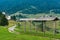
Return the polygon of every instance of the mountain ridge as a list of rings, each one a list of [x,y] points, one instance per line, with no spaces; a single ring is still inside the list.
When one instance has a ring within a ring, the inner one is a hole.
[[[32,5],[38,9],[36,10],[37,9],[33,10],[33,8],[30,10],[34,12],[28,12],[29,10],[24,12],[24,11],[21,13],[27,13],[30,14],[28,13],[34,14],[35,13],[46,12],[44,13],[51,11],[49,10],[54,10],[54,12],[59,13],[60,13],[60,0],[1,0],[0,5],[0,11],[3,11],[7,13],[8,14],[16,13],[18,11],[26,9],[29,9],[31,5]]]

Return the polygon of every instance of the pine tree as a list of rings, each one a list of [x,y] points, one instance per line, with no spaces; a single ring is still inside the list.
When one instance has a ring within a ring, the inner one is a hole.
[[[2,14],[2,12],[0,12],[0,26],[3,26],[8,25],[8,20],[7,20],[5,15]]]

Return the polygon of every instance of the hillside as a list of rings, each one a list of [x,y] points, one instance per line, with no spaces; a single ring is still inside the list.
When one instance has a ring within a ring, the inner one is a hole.
[[[8,31],[8,27],[12,27],[11,26],[16,24],[16,22],[12,20],[9,21],[9,26],[0,26],[0,37],[1,35],[0,39],[3,40],[50,40],[50,38],[48,37],[36,36],[28,34],[30,35],[27,34],[24,34],[20,32],[18,33],[14,32],[16,33],[11,33]],[[53,38],[52,37],[52,39],[53,39]]]
[[[15,29],[16,32],[13,33],[11,33],[8,30],[9,27],[11,27],[11,26],[16,24],[16,22],[12,20],[9,21],[9,26],[0,26],[0,35],[1,37],[0,38],[1,40],[60,40],[56,38],[60,38],[60,34],[57,34],[54,36],[54,34],[51,34],[50,30],[49,32],[45,32],[45,36],[44,36],[44,32],[42,32],[40,31],[38,32],[38,31],[36,32],[36,31],[34,31],[34,29],[33,30],[34,26],[32,25],[32,31],[31,32],[28,32],[29,31],[29,25],[31,23],[27,22],[28,25],[26,25],[26,32],[25,33],[23,29],[24,29],[24,22],[22,22],[22,24],[23,26],[17,26],[17,28]],[[52,22],[50,22],[50,25],[52,26],[51,24],[52,24]],[[18,28],[18,31],[16,31],[17,28]],[[49,24],[49,22],[46,23]],[[32,31],[34,31],[33,33]],[[21,22],[18,22],[21,23]],[[57,23],[60,24],[60,23]],[[60,25],[59,25],[60,26]],[[58,27],[58,26],[57,27]],[[19,28],[18,28],[19,27]]]
[[[21,11],[22,10],[22,13],[26,13],[26,14],[36,14],[36,13],[40,13],[43,12],[46,13],[49,12],[50,10],[54,10],[54,12],[56,12],[56,13],[60,13],[60,0],[57,1],[57,0],[0,0],[1,2],[0,2],[0,11],[5,11],[8,14],[16,13],[17,11]],[[30,9],[28,10],[28,9]],[[31,10],[29,11],[29,10]]]
[[[60,14],[58,12],[57,14],[54,12],[49,13],[51,12],[48,13],[43,13],[31,14],[25,14],[19,11],[15,13],[10,15],[10,16],[14,16],[14,15],[18,18],[39,18],[43,16],[49,16],[60,17]]]
[[[0,40],[46,40],[44,39],[49,40],[49,38],[42,37],[29,35],[23,34],[10,33],[8,31],[6,27],[1,27],[0,25],[0,37],[1,35]]]

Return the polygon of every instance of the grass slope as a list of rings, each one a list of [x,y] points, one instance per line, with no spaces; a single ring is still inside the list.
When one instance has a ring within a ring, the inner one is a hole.
[[[38,36],[34,36],[25,34],[19,34],[13,33],[9,33],[6,27],[1,27],[0,25],[0,40],[49,40],[49,38],[42,37]]]
[[[15,33],[10,33],[8,32],[8,27],[14,26],[13,25],[17,24],[16,22],[11,20],[9,21],[9,25],[8,26],[0,26],[0,40],[50,40],[50,39],[53,40],[54,38],[59,38],[60,39],[60,34],[57,34],[55,36],[53,34],[50,34],[51,32],[47,32],[45,33],[45,38],[43,34],[43,32],[40,32],[40,31],[38,32],[35,31],[34,26],[32,25],[32,29],[33,31],[32,32],[27,31],[27,30],[29,30],[30,27],[29,25],[31,24],[28,21],[26,26],[27,29],[26,29],[26,32],[24,33],[24,25],[26,23],[22,22],[22,26],[20,26],[20,28],[18,27],[17,29],[18,29],[18,32],[15,32]],[[52,29],[52,25],[51,25],[52,24],[52,22],[48,22],[46,23],[48,27],[49,26],[48,24],[50,23],[50,25]],[[60,25],[57,25],[57,28],[60,28]],[[60,24],[60,22],[58,21],[58,24]],[[19,33],[18,33],[19,32]]]

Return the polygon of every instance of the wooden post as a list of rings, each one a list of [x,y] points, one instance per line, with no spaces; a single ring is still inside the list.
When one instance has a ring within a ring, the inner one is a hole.
[[[56,36],[56,21],[54,21],[54,36]]]
[[[24,32],[26,32],[26,22],[25,20],[24,28]]]
[[[43,34],[45,37],[45,29],[46,23],[45,22],[47,21],[42,21],[42,29],[43,27],[42,32],[44,32],[44,34]]]
[[[44,25],[43,24],[43,20],[42,22],[42,32],[44,32],[43,28],[44,29],[43,27]]]
[[[37,28],[35,24],[35,30],[37,33]]]
[[[30,21],[30,33],[32,31],[31,27],[32,25],[32,21]]]

